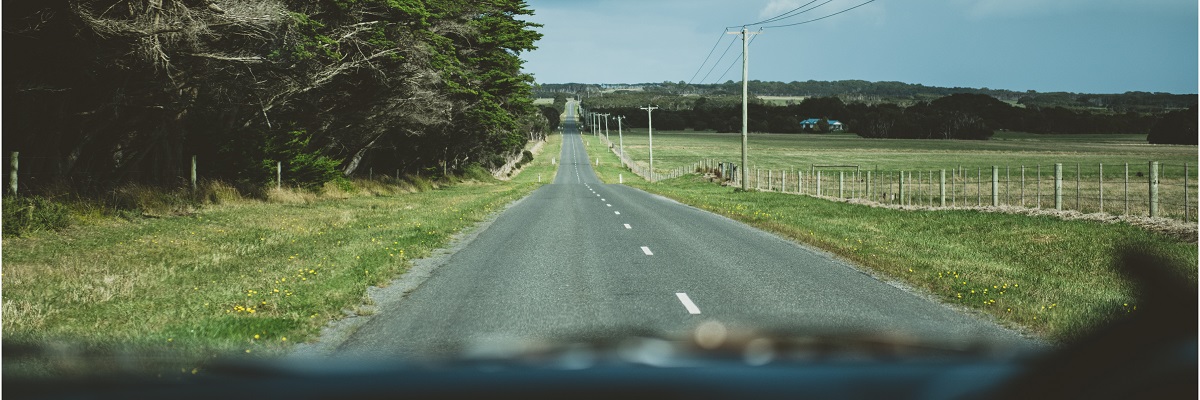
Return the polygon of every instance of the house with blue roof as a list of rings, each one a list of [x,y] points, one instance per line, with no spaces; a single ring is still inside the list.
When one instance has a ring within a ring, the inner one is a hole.
[[[819,118],[810,118],[800,122],[801,129],[818,130],[818,124],[820,120]],[[844,125],[837,120],[829,119],[827,121],[829,125],[829,132],[844,131]]]

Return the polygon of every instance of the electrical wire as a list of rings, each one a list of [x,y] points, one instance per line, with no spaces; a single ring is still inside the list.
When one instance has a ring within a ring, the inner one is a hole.
[[[732,68],[737,65],[738,61],[742,60],[742,55],[739,55],[734,61],[724,72],[719,78],[712,83],[716,84],[719,83]],[[746,45],[752,44],[757,37],[757,35],[751,37],[749,43]]]
[[[828,0],[804,10],[804,8],[819,0],[812,0],[803,5],[768,19],[749,24],[741,25],[741,27],[752,26],[756,26],[791,18],[813,10],[829,3],[834,0]],[[763,26],[760,29],[789,27],[811,23],[838,15],[853,10],[874,2],[877,0],[869,0],[848,8],[817,18],[795,23]],[[705,82],[732,46],[734,42],[731,42],[718,60],[714,62],[708,73],[699,82]],[[733,62],[713,83],[717,83],[727,75],[742,57],[740,54]],[[706,64],[712,53],[720,42],[720,38],[705,60]],[[692,77],[693,81],[699,70],[703,69],[704,63],[701,66]],[[753,43],[756,37],[752,37],[749,43]],[[738,26],[732,26],[725,29],[735,28]]]
[[[822,17],[800,22],[796,23],[777,25],[768,26],[762,27],[763,29],[774,28],[787,27],[805,24],[817,21],[831,17],[840,14],[847,12],[860,7],[873,2],[877,0],[869,0],[867,1],[846,9],[827,15]]]
[[[742,26],[750,26],[773,22],[780,19],[785,18],[787,15],[797,11],[818,0],[813,0],[800,6],[770,18],[752,23],[745,24],[726,27],[726,29],[730,29]]]
[[[748,24],[726,27],[728,29],[736,28],[740,26],[751,26],[760,25],[794,17],[817,8],[833,1],[834,0],[828,0],[809,9],[801,11],[800,10],[819,0],[812,0],[807,3],[795,8],[775,16],[764,20]]]
[[[704,61],[700,63],[700,67],[696,68],[696,73],[691,73],[691,79],[688,79],[688,84],[691,84],[692,80],[696,80],[697,74],[700,74],[700,71],[704,70],[704,65],[708,65],[708,59],[712,58],[713,54],[718,46],[720,46],[721,42],[725,37],[725,32],[723,28],[721,31],[721,36],[717,38],[715,43],[713,43],[713,48],[708,50],[708,55],[704,57]]]
[[[727,54],[732,47],[735,42],[736,44],[736,38],[734,38],[727,47],[720,57],[713,63],[711,68],[706,74],[699,82],[704,82],[711,74]]]

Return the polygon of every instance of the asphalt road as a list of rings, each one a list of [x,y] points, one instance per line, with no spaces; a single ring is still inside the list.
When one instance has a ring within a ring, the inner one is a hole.
[[[511,207],[402,300],[385,306],[338,347],[336,354],[359,358],[449,358],[468,347],[516,341],[554,342],[608,339],[635,334],[684,336],[705,321],[715,320],[734,331],[750,329],[792,334],[835,333],[862,335],[888,334],[934,340],[980,341],[1022,345],[1030,342],[1013,332],[876,279],[822,253],[731,220],[622,185],[603,184],[596,178],[574,122],[567,118],[559,170],[554,180]]]

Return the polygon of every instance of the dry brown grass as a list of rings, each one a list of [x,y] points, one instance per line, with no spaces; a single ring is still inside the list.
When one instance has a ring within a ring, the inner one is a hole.
[[[247,198],[237,188],[223,181],[216,180],[214,181],[206,181],[199,185],[198,190],[198,197],[211,204],[223,204],[243,201]]]
[[[271,188],[266,191],[266,200],[268,203],[285,204],[311,204],[319,200],[319,195],[307,190],[291,188]]]

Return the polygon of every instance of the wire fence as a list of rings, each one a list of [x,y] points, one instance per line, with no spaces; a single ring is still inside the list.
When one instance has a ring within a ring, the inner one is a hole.
[[[234,169],[223,163],[199,164],[194,156],[182,165],[174,165],[154,171],[134,170],[94,172],[83,169],[66,173],[56,171],[60,158],[39,156],[24,156],[14,152],[9,154],[4,166],[4,194],[11,195],[25,193],[66,188],[109,188],[115,182],[137,182],[169,187],[195,189],[197,184],[216,177],[234,177],[244,174],[244,170]],[[400,169],[383,170],[372,167],[360,168],[350,177],[356,179],[400,181],[402,173]],[[283,187],[292,178],[287,163],[277,162],[263,169],[271,187]]]
[[[676,178],[690,172],[682,169],[671,169],[663,170],[655,169],[650,166],[644,167],[637,163],[628,155],[623,153],[623,147],[618,143],[610,142],[611,138],[601,134],[598,136],[602,144],[609,148],[609,150],[621,160],[625,168],[642,178],[650,182],[653,182],[658,180]]]
[[[851,165],[815,165],[787,170],[750,168],[748,187],[758,190],[792,193],[839,199],[858,199],[887,204],[936,207],[1017,207],[1079,211],[1085,213],[1099,213],[1158,217],[1197,222],[1197,184],[1194,165],[1144,162],[1115,164],[1071,164],[1007,165],[988,168],[966,168],[957,166],[946,169],[905,171],[893,170],[867,170]],[[736,163],[705,158],[694,164],[697,170],[711,173],[736,186],[741,186],[741,174]]]

